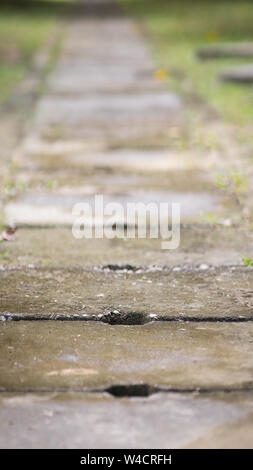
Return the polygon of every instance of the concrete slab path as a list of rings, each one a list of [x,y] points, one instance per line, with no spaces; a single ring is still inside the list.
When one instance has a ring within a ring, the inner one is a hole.
[[[13,156],[18,164],[17,179],[27,183],[29,188],[9,200],[5,208],[7,220],[18,226],[15,242],[2,244],[9,262],[1,264],[0,337],[0,447],[119,448],[239,447],[252,446],[253,360],[251,351],[253,311],[252,269],[240,265],[241,251],[249,252],[253,234],[240,228],[205,224],[210,211],[221,215],[226,220],[227,209],[210,180],[210,160],[195,155],[190,166],[188,152],[178,152],[169,146],[174,135],[185,132],[184,100],[155,78],[155,71],[150,52],[133,21],[124,16],[117,4],[86,1],[79,9],[79,16],[70,19],[60,58],[48,81],[46,91],[38,102],[33,125]],[[107,202],[180,202],[182,207],[181,244],[177,250],[165,251],[161,249],[161,240],[128,238],[77,240],[72,236],[72,205],[77,202],[91,202],[96,194],[103,194]]]

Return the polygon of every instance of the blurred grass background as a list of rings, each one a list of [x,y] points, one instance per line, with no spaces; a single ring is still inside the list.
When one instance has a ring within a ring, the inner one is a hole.
[[[230,120],[240,125],[251,124],[253,117],[253,87],[224,83],[218,80],[218,74],[228,67],[250,61],[243,59],[222,59],[202,61],[196,58],[195,52],[201,45],[235,41],[253,41],[253,1],[247,0],[118,0],[125,11],[135,17],[141,25],[150,43],[158,69],[162,70],[157,78],[166,79],[172,88],[188,96],[196,96],[201,97],[226,119]],[[77,0],[13,0],[5,1],[0,2],[0,103],[7,99],[16,83],[21,80],[32,66],[34,58],[37,52],[47,41],[67,7]]]
[[[36,53],[43,46],[54,31],[57,23],[64,11],[64,4],[72,1],[70,0],[63,1],[53,0],[39,0],[32,0],[28,2],[8,0],[10,1],[0,1],[0,103],[8,98],[13,88],[25,75],[33,65],[33,61]]]
[[[239,64],[250,62],[250,59],[222,59],[202,61],[196,58],[195,51],[203,45],[235,41],[253,41],[253,2],[248,0],[124,0],[118,0],[125,10],[140,21],[149,40],[155,59],[158,68],[164,70],[171,87],[188,96],[197,94],[205,100],[226,119],[230,120],[239,125],[251,124],[253,117],[253,87],[249,85],[241,85],[221,82],[217,78],[220,72],[229,67]]]

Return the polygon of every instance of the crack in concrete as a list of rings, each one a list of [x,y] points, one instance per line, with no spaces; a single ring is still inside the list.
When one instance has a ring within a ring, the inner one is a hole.
[[[73,322],[77,321],[82,322],[97,322],[106,323],[112,325],[134,325],[139,326],[153,322],[182,322],[186,323],[190,322],[195,323],[238,323],[253,322],[253,315],[245,317],[243,316],[236,317],[230,316],[225,316],[221,317],[217,316],[211,316],[201,317],[181,315],[165,316],[159,317],[155,314],[146,315],[140,312],[129,312],[123,313],[116,311],[105,312],[104,314],[94,315],[83,314],[82,316],[75,314],[73,316],[67,315],[48,315],[28,314],[24,316],[23,314],[7,314],[9,313],[0,314],[0,322],[11,321],[17,322],[22,321],[28,321],[32,322],[37,321],[47,321]]]
[[[158,386],[146,383],[120,384],[114,384],[104,388],[89,389],[81,388],[77,388],[73,389],[69,388],[44,388],[10,389],[0,388],[0,394],[10,393],[23,394],[31,393],[35,394],[54,393],[68,394],[70,393],[87,395],[91,393],[98,394],[109,394],[115,398],[140,397],[147,398],[157,393],[189,394],[207,395],[214,394],[250,393],[253,392],[253,382],[249,382],[241,385],[226,387],[227,386],[215,387],[201,387],[195,386],[183,388]]]
[[[39,266],[34,265],[20,266],[5,266],[1,267],[0,272],[15,272],[32,270],[45,272],[57,270],[57,271],[80,272],[103,272],[106,274],[110,272],[134,273],[139,274],[159,271],[169,273],[174,273],[177,275],[183,273],[190,273],[194,272],[199,273],[211,273],[215,274],[225,272],[223,271],[232,272],[246,272],[251,275],[253,275],[253,269],[247,266],[240,264],[215,266],[210,264],[209,265],[203,264],[183,264],[170,266],[166,265],[149,265],[145,266],[125,264],[111,264],[92,266],[93,265],[81,266],[67,266],[63,265]]]

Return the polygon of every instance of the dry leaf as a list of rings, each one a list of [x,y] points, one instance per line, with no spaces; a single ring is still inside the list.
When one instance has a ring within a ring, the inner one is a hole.
[[[15,233],[17,229],[16,227],[8,227],[0,233],[0,241],[13,241],[15,237]]]
[[[97,371],[93,369],[77,368],[73,369],[65,369],[53,371],[48,372],[47,375],[49,376],[53,376],[57,375],[62,376],[81,376],[92,375],[97,373]]]
[[[161,69],[156,70],[156,72],[154,74],[154,79],[160,81],[164,81],[168,79],[168,74],[166,70],[161,68]]]

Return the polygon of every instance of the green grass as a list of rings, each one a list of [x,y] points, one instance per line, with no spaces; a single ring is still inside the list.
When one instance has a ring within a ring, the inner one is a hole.
[[[55,6],[52,1],[52,7],[41,2],[34,1],[34,5],[30,2],[29,6],[16,3],[4,3],[0,5],[0,103],[7,99],[13,88],[25,75],[31,67],[33,59],[36,53],[45,43],[47,39],[53,31],[62,9],[62,6]]]
[[[157,66],[168,70],[168,79],[173,88],[189,95],[198,94],[226,119],[241,125],[250,124],[253,118],[253,86],[248,86],[224,83],[217,79],[220,72],[233,65],[244,63],[246,60],[230,59],[224,59],[200,61],[195,56],[196,49],[200,46],[218,42],[241,41],[253,41],[253,1],[218,0],[118,0],[128,12],[141,21],[150,40]]]
[[[253,267],[253,259],[251,258],[247,255],[245,255],[244,257],[243,255],[242,261],[244,265],[249,267]]]
[[[23,78],[26,72],[26,68],[25,65],[21,64],[17,64],[10,66],[6,64],[0,64],[0,103],[4,101],[10,94],[15,84]]]

